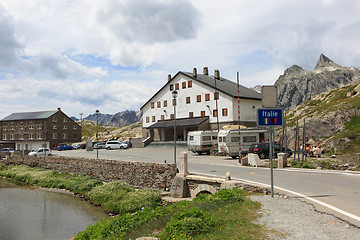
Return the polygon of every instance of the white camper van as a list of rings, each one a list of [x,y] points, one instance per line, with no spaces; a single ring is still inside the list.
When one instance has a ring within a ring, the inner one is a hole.
[[[216,151],[217,149],[218,140],[217,139],[218,131],[193,131],[188,133],[188,141],[187,139],[188,150],[199,154],[205,153],[210,154],[211,149]]]
[[[240,136],[238,129],[224,129],[219,131],[218,136],[218,150],[219,154],[228,155],[235,159],[239,156],[239,151],[241,151],[241,154],[244,155],[248,153],[251,144],[265,141],[269,142],[269,135],[267,129],[257,128],[244,128],[240,130]],[[238,143],[240,139],[240,144]]]

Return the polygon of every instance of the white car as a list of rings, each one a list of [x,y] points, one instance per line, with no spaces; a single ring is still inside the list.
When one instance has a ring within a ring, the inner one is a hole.
[[[44,154],[48,156],[52,155],[50,149],[48,148],[45,149],[45,154],[44,152],[44,148],[38,148],[34,150],[27,155],[32,156],[43,156]]]
[[[105,146],[105,147],[107,150],[116,149],[126,149],[128,148],[128,144],[125,144],[127,143],[120,141],[115,140],[111,141],[108,141]]]

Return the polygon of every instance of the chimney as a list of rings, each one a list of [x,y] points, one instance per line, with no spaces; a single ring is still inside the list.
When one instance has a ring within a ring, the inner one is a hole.
[[[220,75],[219,70],[215,70],[215,74],[214,75],[215,79],[220,79]]]
[[[197,78],[197,69],[195,68],[193,68],[193,77],[196,78]]]
[[[208,75],[208,67],[204,67],[203,69],[203,73],[204,75]]]
[[[61,111],[61,108],[57,108],[58,111]]]
[[[169,74],[168,77],[168,82],[171,81],[171,74]]]

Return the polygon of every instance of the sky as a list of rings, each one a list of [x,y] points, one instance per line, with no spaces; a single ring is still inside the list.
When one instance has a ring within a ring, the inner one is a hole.
[[[13,112],[25,112],[61,109],[65,114],[79,118],[81,112],[84,117],[98,110],[104,114],[114,114],[121,111],[130,110],[136,111],[166,83],[168,74],[174,75],[179,71],[191,72],[196,67],[201,74],[203,67],[208,67],[212,76],[217,68],[221,76],[236,82],[236,73],[240,72],[240,84],[250,88],[256,85],[272,85],[287,68],[295,64],[309,70],[314,69],[321,52],[341,66],[360,66],[360,13],[360,1],[356,0],[200,0],[67,0],[0,0],[0,120]]]

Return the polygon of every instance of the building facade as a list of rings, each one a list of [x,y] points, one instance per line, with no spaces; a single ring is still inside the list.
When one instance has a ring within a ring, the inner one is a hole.
[[[143,138],[149,138],[154,141],[168,141],[173,140],[174,132],[174,102],[176,105],[176,135],[178,140],[186,140],[188,132],[198,130],[214,130],[221,129],[225,125],[239,124],[239,114],[240,116],[240,125],[250,126],[256,126],[257,110],[261,105],[261,94],[252,90],[237,84],[234,82],[220,77],[219,72],[215,73],[215,76],[209,76],[206,66],[202,74],[198,74],[195,68],[192,73],[186,72],[179,72],[172,78],[168,76],[168,82],[153,96],[141,107],[143,114]],[[172,93],[175,89],[178,93],[176,99],[173,98]]]
[[[29,151],[43,146],[43,144],[51,148],[56,148],[61,143],[72,143],[81,141],[81,127],[59,109],[51,111],[32,112],[14,113],[6,117],[0,121],[1,137],[1,144],[13,144],[15,150],[22,150]]]

